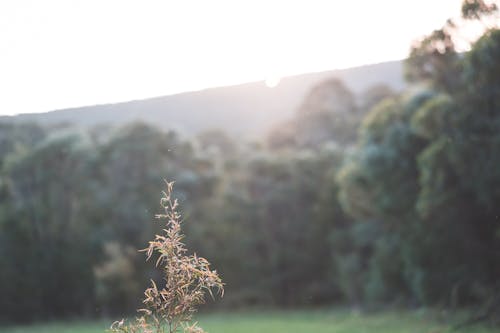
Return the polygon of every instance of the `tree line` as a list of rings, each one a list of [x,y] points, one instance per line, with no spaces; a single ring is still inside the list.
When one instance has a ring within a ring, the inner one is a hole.
[[[66,126],[48,128],[35,124],[0,123],[0,321],[22,321],[77,316],[99,316],[134,311],[148,280],[161,277],[137,254],[161,227],[150,221],[160,209],[159,199],[164,179],[174,180],[183,211],[187,247],[209,259],[227,285],[222,307],[261,305],[287,307],[334,304],[347,304],[358,307],[401,306],[439,306],[455,308],[474,305],[498,311],[500,288],[500,96],[500,30],[488,29],[467,54],[458,52],[453,42],[454,26],[451,22],[415,45],[406,64],[410,89],[397,93],[384,86],[373,87],[358,99],[337,79],[325,81],[312,89],[292,120],[277,125],[262,142],[242,143],[218,130],[205,132],[190,140],[139,122],[116,129],[97,127],[85,132]],[[482,19],[497,11],[480,1],[464,1],[463,17]]]

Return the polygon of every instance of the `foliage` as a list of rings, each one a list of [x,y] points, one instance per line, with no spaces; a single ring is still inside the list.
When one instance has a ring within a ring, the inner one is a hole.
[[[2,219],[0,223],[0,251],[2,255],[2,296],[0,306],[3,310],[0,317],[23,319],[26,311],[33,311],[35,317],[80,313],[93,303],[93,279],[91,259],[97,252],[92,249],[93,221],[87,221],[80,199],[88,194],[88,186],[79,179],[86,179],[89,171],[86,156],[86,149],[79,145],[79,137],[71,135],[57,138],[50,138],[38,144],[36,150],[25,147],[7,155],[2,172]]]
[[[498,6],[494,3],[488,3],[482,0],[464,0],[461,8],[462,16],[467,19],[481,19],[485,16],[491,15],[495,14],[498,10]]]
[[[435,30],[428,35],[420,39],[413,42],[408,59],[405,64],[405,76],[408,81],[414,83],[423,83],[436,89],[442,91],[449,93],[459,89],[460,79],[463,64],[460,53],[461,50],[456,46],[460,44],[471,46],[474,42],[464,35],[463,31],[467,30],[467,25],[471,26],[473,21],[478,21],[482,23],[483,31],[487,33],[488,31],[496,28],[498,23],[498,6],[494,3],[489,3],[482,0],[464,0],[461,9],[462,17],[464,22],[460,23],[456,20],[452,19],[448,19],[442,28]]]
[[[414,42],[411,48],[410,54],[406,62],[405,71],[406,78],[410,83],[423,82],[426,84],[439,89],[453,90],[457,81],[457,75],[459,67],[460,56],[455,49],[455,43],[452,36],[455,27],[452,21],[448,21],[444,27],[434,31],[428,36]]]
[[[368,274],[364,283],[372,290],[372,286],[387,286],[381,295],[391,292],[394,298],[400,297],[416,304],[445,304],[455,306],[480,302],[492,303],[497,295],[499,273],[492,262],[498,259],[499,247],[497,210],[494,205],[500,198],[494,189],[498,187],[498,125],[498,70],[499,31],[491,31],[486,33],[474,46],[471,52],[461,59],[454,88],[435,86],[436,91],[424,91],[411,97],[383,102],[366,117],[360,131],[359,144],[337,176],[340,186],[340,199],[345,210],[358,220],[369,220],[380,232],[371,242]],[[391,253],[399,253],[390,260],[379,261],[389,243],[395,245]]]
[[[336,78],[332,78],[313,86],[292,118],[285,122],[276,126],[270,133],[267,141],[269,147],[278,150],[283,148],[304,149],[314,149],[333,142],[342,145],[352,144],[356,137],[356,131],[366,110],[372,105],[369,104],[392,92],[384,87],[373,87],[362,95],[363,102],[358,102],[353,92],[340,80]]]
[[[131,252],[162,230],[161,226],[148,223],[154,210],[158,182],[165,178],[177,179],[176,192],[188,218],[186,247],[209,256],[228,284],[228,296],[217,306],[229,308],[259,305],[289,307],[325,304],[348,304],[356,308],[386,305],[459,307],[484,305],[485,313],[498,313],[500,282],[500,212],[497,205],[500,199],[500,104],[500,32],[489,26],[497,11],[485,12],[481,1],[466,1],[466,17],[485,23],[483,36],[464,54],[455,49],[461,26],[454,23],[420,41],[407,63],[408,70],[414,74],[411,88],[399,94],[379,85],[356,96],[339,79],[328,80],[313,88],[292,118],[260,141],[249,143],[213,129],[190,139],[137,122],[120,128],[99,127],[86,133],[70,127],[46,128],[33,124],[0,124],[0,316],[0,320],[18,322],[85,315],[108,316],[129,312],[138,307],[140,288],[150,277],[159,282],[160,274]],[[156,282],[159,294],[163,286]]]

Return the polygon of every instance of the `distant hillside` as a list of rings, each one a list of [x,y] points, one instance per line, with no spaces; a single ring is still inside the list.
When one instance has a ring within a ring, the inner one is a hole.
[[[340,79],[357,95],[374,84],[383,83],[398,91],[403,89],[404,85],[401,61],[388,62],[341,70],[305,74],[283,78],[277,87],[271,89],[265,86],[263,82],[254,82],[233,86],[221,87],[155,98],[112,104],[91,106],[60,110],[43,113],[0,117],[0,121],[13,121],[17,122],[32,121],[47,125],[54,125],[60,123],[71,123],[81,126],[93,126],[99,124],[117,125],[136,120],[154,124],[165,129],[175,129],[189,135],[208,129],[221,128],[232,134],[247,137],[255,137],[263,133],[274,124],[291,116],[300,104],[305,95],[311,87],[328,78],[336,77]]]

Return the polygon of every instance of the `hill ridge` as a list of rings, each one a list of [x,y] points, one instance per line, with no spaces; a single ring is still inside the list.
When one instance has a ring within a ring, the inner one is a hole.
[[[203,89],[128,101],[67,108],[37,113],[30,113],[0,117],[0,121],[9,122],[37,122],[43,125],[55,125],[61,123],[71,123],[77,126],[89,127],[101,124],[118,125],[137,120],[154,124],[164,129],[173,129],[189,135],[213,128],[221,128],[234,134],[253,137],[267,131],[272,125],[289,117],[295,112],[306,93],[315,85],[329,78],[336,77],[342,80],[353,93],[359,95],[364,90],[377,83],[385,84],[396,90],[402,90],[405,86],[402,73],[402,61],[391,61],[381,63],[328,71],[308,73],[284,77],[276,87],[268,88],[263,81],[256,81],[227,86],[213,87]]]

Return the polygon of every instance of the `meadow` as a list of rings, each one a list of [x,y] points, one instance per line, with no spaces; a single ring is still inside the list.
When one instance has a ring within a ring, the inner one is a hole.
[[[217,313],[200,315],[197,319],[202,327],[209,333],[298,333],[313,332],[336,333],[420,333],[441,333],[448,332],[471,333],[494,333],[495,329],[479,325],[462,328],[458,330],[453,330],[451,324],[459,319],[452,320],[444,314],[433,311],[395,312],[388,312],[373,314],[360,314],[355,312],[343,310],[308,310],[306,311],[288,311]],[[92,333],[105,332],[111,321],[101,321],[87,322],[79,321],[77,322],[62,322],[24,326],[18,326],[6,328],[0,328],[0,333]]]
[[[500,326],[500,111],[500,7],[491,0],[461,0],[460,17],[451,16],[441,28],[409,42],[408,58],[398,63],[397,84],[390,84],[391,71],[361,75],[358,67],[351,79],[343,75],[326,76],[320,80],[284,79],[274,90],[245,84],[174,96],[172,105],[160,103],[165,97],[121,103],[62,110],[33,119],[24,114],[0,119],[0,333],[104,332],[113,321],[106,316],[131,314],[144,297],[147,317],[169,318],[168,326],[187,321],[185,316],[203,303],[203,291],[220,292],[225,285],[224,300],[216,299],[217,312],[203,313],[196,319],[205,330],[213,333],[288,332],[499,332],[498,328],[470,325],[453,330],[467,315],[456,316],[455,309],[471,309]],[[392,45],[392,32],[366,43],[364,50]],[[343,33],[348,41],[367,42],[364,33],[353,39]],[[478,25],[477,40],[465,38]],[[395,17],[393,2],[383,11]],[[282,118],[269,115],[280,109],[286,110]],[[360,30],[369,27],[354,14]],[[286,88],[302,81],[300,91]],[[369,309],[376,312],[352,312],[350,308]],[[66,97],[48,84],[51,93]],[[437,6],[423,6],[430,14]],[[333,37],[324,42],[337,47]],[[15,113],[14,108],[0,112]]]

